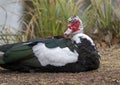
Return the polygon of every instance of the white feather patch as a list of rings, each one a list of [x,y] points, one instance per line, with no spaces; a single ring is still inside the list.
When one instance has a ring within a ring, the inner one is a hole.
[[[76,42],[77,43],[81,43],[80,39],[81,38],[79,37],[84,38],[90,41],[93,46],[95,46],[95,45],[92,39],[87,35],[83,33],[79,33],[75,35],[72,37],[72,40]]]
[[[70,48],[65,47],[67,48],[62,48],[58,47],[54,48],[47,48],[44,43],[39,43],[33,47],[33,51],[35,55],[38,59],[42,66],[50,65],[57,66],[63,66],[69,63],[72,63],[77,61],[78,59],[78,53],[75,51],[73,52],[68,49]]]
[[[0,52],[0,57],[3,57],[5,53],[1,51]]]

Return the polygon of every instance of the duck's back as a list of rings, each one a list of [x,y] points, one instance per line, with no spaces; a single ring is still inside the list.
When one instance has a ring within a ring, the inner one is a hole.
[[[69,53],[68,54],[65,52],[68,51],[66,52],[70,52],[72,53],[73,49],[74,50],[72,41],[70,39],[66,39],[61,37],[59,38],[53,37],[51,38],[39,39],[35,39],[27,41],[28,42],[23,42],[19,43],[11,44],[4,45],[0,47],[0,51],[4,52],[4,54],[0,59],[0,63],[2,67],[13,70],[18,70],[16,69],[22,70],[22,68],[24,68],[23,70],[27,68],[28,70],[28,66],[30,68],[39,68],[37,67],[41,68],[43,66],[51,65],[56,66],[60,66],[70,62],[73,62],[74,57],[71,58],[71,61],[70,58],[65,56],[61,56],[61,55],[65,55],[61,53],[63,53],[67,54],[68,56]],[[67,60],[65,61],[63,61],[65,57],[66,59],[67,57]],[[45,63],[47,59],[49,60],[47,61],[49,62]],[[41,53],[38,55],[37,57],[37,53]],[[43,48],[41,47],[44,45],[44,48]],[[42,53],[45,55],[40,55]],[[44,50],[45,47],[45,49],[48,49],[46,50]],[[60,61],[61,58],[61,63]],[[57,56],[58,54],[59,56]],[[68,60],[70,61],[66,61]],[[49,57],[46,57],[47,56]]]

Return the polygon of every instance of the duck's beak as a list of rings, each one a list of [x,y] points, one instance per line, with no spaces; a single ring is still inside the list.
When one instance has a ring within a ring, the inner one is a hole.
[[[64,33],[64,37],[66,38],[70,38],[72,33],[72,31],[69,27]]]

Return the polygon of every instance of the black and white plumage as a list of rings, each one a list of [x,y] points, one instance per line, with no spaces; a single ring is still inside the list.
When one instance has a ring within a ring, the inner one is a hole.
[[[68,30],[65,33],[65,35],[72,35],[72,37],[71,39],[67,39],[62,37],[54,37],[43,39],[36,39],[25,42],[13,44],[4,45],[0,47],[0,51],[3,53],[0,57],[0,66],[7,69],[21,71],[29,71],[31,70],[43,72],[77,72],[94,70],[98,68],[100,64],[99,58],[100,58],[92,39],[81,31],[82,30],[84,29],[80,28],[82,24],[79,18],[77,17],[71,17],[69,20],[69,26]],[[78,20],[77,25],[73,24],[71,25],[70,27],[71,21],[73,22],[77,20]]]

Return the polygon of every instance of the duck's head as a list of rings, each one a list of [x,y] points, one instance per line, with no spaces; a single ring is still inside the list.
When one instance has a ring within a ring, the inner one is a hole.
[[[83,26],[82,22],[78,16],[73,16],[69,18],[68,21],[68,27],[66,31],[64,33],[65,36],[73,35],[79,33],[83,33]]]

